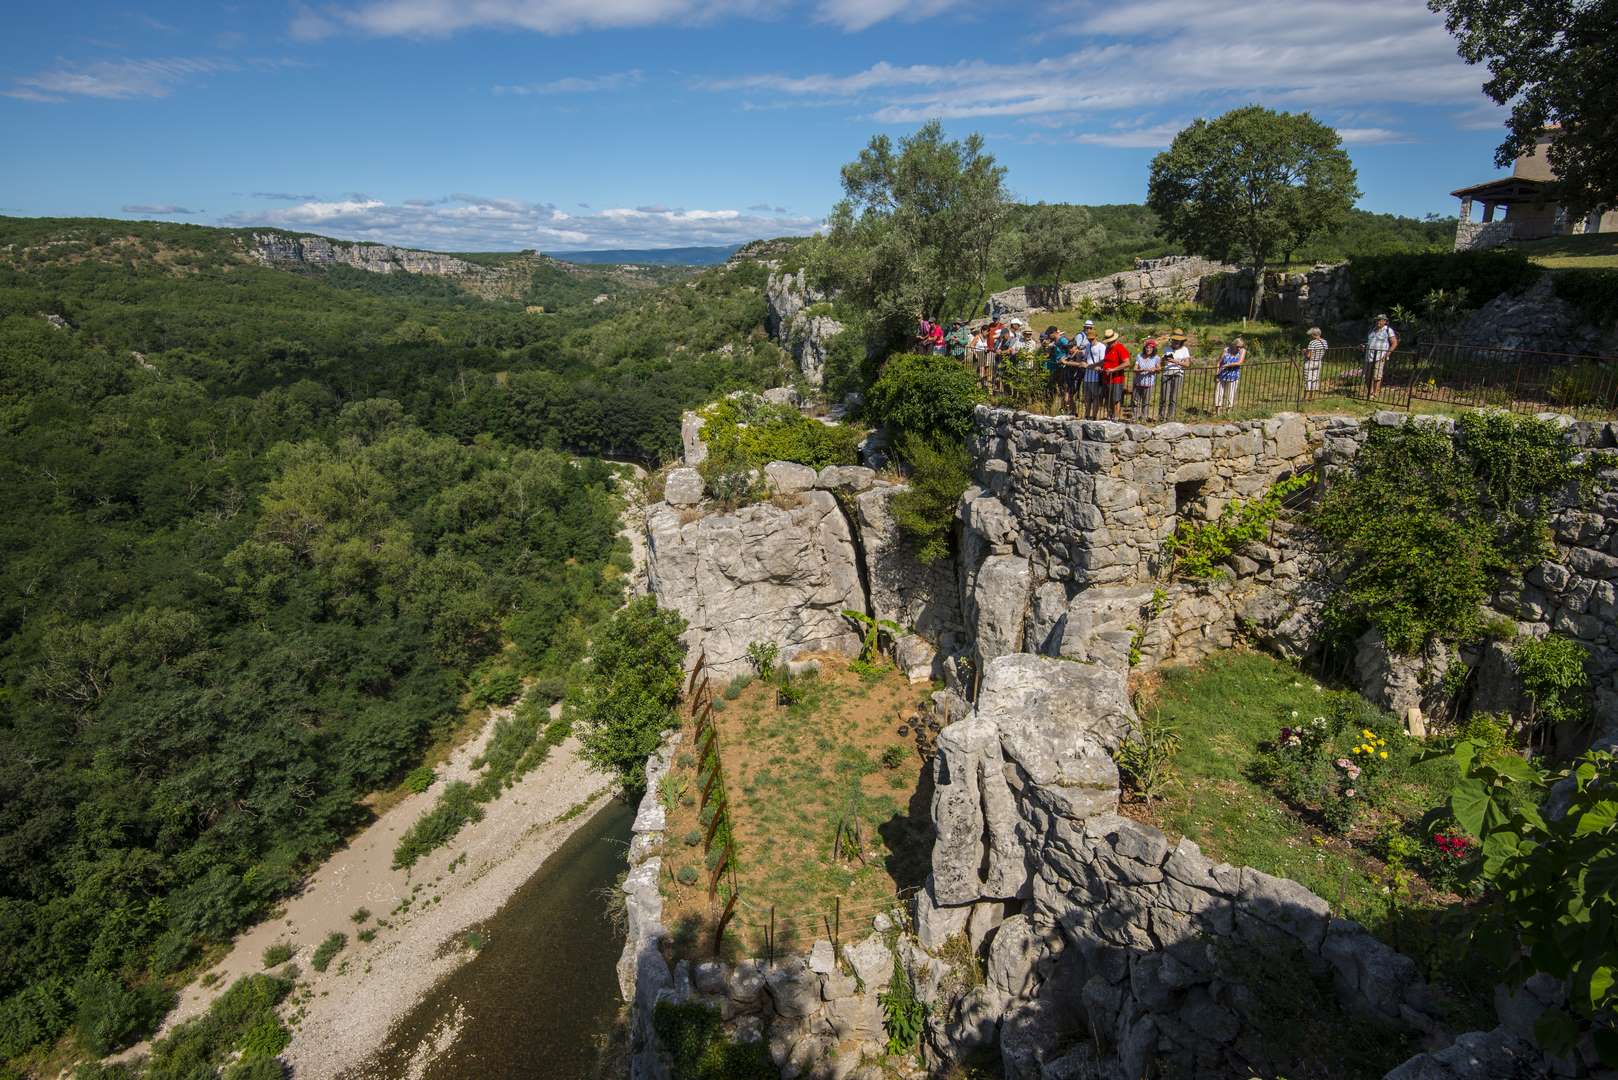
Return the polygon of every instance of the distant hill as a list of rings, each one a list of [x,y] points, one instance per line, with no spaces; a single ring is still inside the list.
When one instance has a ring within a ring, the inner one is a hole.
[[[723,246],[701,246],[659,249],[617,249],[545,252],[552,258],[566,262],[588,264],[626,264],[672,266],[710,266],[724,264],[743,244]]]

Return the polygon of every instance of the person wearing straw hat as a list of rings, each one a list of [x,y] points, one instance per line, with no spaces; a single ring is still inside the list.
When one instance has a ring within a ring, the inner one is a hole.
[[[1107,329],[1100,340],[1104,348],[1101,370],[1104,381],[1104,395],[1107,406],[1109,419],[1117,423],[1120,419],[1127,374],[1133,366],[1129,350],[1124,346],[1115,330]]]
[[[1239,336],[1232,338],[1217,363],[1214,403],[1215,413],[1227,412],[1234,407],[1236,403],[1240,369],[1246,358],[1245,340]]]
[[[1182,329],[1175,328],[1169,338],[1169,347],[1164,355],[1163,370],[1159,392],[1158,421],[1172,420],[1177,412],[1181,387],[1185,373],[1192,363],[1191,353],[1188,347],[1188,337]]]
[[[1374,397],[1380,390],[1384,375],[1386,361],[1398,347],[1398,336],[1390,325],[1387,314],[1377,314],[1374,325],[1367,338],[1365,357],[1365,372],[1369,395]]]

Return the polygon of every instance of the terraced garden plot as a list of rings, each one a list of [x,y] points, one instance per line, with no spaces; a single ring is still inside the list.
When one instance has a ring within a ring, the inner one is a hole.
[[[872,917],[921,884],[928,870],[932,843],[930,753],[932,731],[921,718],[931,686],[914,686],[889,666],[874,675],[861,675],[842,657],[823,657],[821,674],[791,681],[802,700],[787,705],[774,681],[739,682],[715,694],[720,758],[733,839],[738,902],[720,951],[728,956],[763,955],[774,907],[776,953],[804,948],[816,937],[863,935]],[[681,956],[711,954],[714,929],[728,893],[728,874],[709,899],[710,874],[719,856],[703,854],[710,823],[701,811],[702,773],[688,723],[688,734],[659,793],[669,811],[664,853],[665,920]]]

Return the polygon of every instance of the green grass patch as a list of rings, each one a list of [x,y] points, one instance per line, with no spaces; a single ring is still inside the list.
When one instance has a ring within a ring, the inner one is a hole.
[[[325,972],[335,957],[346,947],[348,941],[346,933],[334,932],[327,936],[315,950],[311,959],[311,966],[318,972]]]
[[[1618,268],[1618,233],[1598,233],[1554,237],[1514,244],[1513,248],[1522,252],[1534,263],[1551,269],[1582,268]]]
[[[287,943],[278,943],[265,948],[262,957],[263,965],[266,969],[278,966],[290,960],[295,952],[294,947]]]

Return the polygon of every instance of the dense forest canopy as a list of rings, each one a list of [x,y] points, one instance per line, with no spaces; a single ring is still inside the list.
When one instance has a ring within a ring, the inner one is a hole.
[[[359,797],[398,780],[457,719],[467,681],[496,661],[558,697],[594,623],[620,603],[617,472],[600,455],[655,461],[676,447],[681,408],[777,375],[779,351],[762,340],[763,270],[751,264],[601,305],[549,298],[560,314],[533,314],[523,301],[486,302],[442,278],[352,270],[294,272],[242,260],[229,233],[104,222],[54,233],[39,223],[0,218],[0,550],[0,1060],[27,1061],[65,1033],[96,1001],[135,1015],[161,981],[262,913],[365,816]]]

